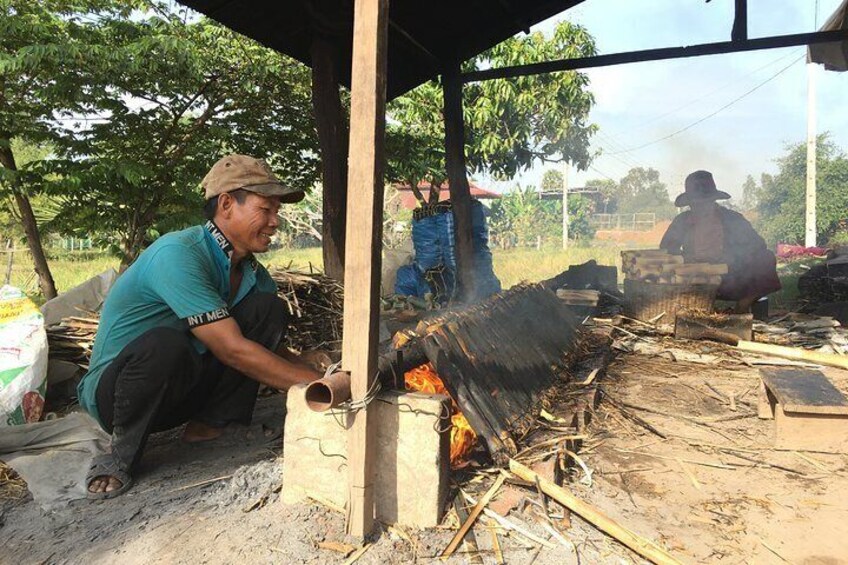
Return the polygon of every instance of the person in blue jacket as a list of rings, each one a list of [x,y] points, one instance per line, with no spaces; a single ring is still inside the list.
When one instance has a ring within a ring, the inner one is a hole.
[[[206,202],[207,223],[164,235],[152,244],[117,280],[105,301],[88,371],[77,388],[80,404],[111,436],[111,453],[95,458],[87,479],[90,498],[110,498],[125,492],[132,484],[132,472],[140,458],[149,434],[187,423],[182,440],[194,442],[217,438],[230,423],[249,424],[260,383],[282,390],[299,383],[311,382],[320,376],[314,369],[274,354],[287,327],[287,310],[276,294],[276,284],[253,255],[267,250],[279,223],[278,212],[281,203],[298,202],[305,194],[280,182],[263,160],[241,155],[227,155],[218,161],[202,181]]]

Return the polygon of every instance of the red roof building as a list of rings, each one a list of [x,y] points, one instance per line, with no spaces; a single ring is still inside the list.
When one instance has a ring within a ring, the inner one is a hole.
[[[418,202],[411,188],[408,184],[397,184],[393,187],[398,191],[399,197],[399,207],[412,210],[418,207]],[[500,194],[483,188],[469,180],[470,193],[472,197],[482,200],[502,198]],[[449,184],[447,181],[441,185],[439,193],[439,202],[450,199]],[[427,181],[422,181],[418,184],[418,188],[426,200],[430,194],[431,183]]]

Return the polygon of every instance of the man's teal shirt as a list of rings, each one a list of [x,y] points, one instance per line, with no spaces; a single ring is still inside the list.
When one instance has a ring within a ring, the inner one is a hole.
[[[227,300],[230,294],[230,260],[233,247],[217,226],[210,221],[203,225],[164,235],[153,243],[118,279],[109,293],[102,310],[99,327],[94,343],[89,370],[78,386],[79,402],[84,409],[99,420],[96,392],[101,375],[114,358],[131,342],[152,328],[167,327],[189,332],[191,328],[229,317],[229,310],[252,292],[276,292],[276,286],[267,271],[252,257],[241,261],[242,281],[232,301]],[[206,347],[193,336],[193,344],[199,353],[205,353]]]

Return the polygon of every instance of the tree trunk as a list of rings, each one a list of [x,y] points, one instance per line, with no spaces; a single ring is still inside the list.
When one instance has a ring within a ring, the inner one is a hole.
[[[127,230],[122,240],[121,247],[121,262],[119,268],[119,273],[122,273],[137,259],[141,252],[144,244],[144,239],[151,221],[147,216],[141,218],[135,215],[128,223]]]
[[[345,236],[346,226],[348,128],[347,121],[341,101],[338,83],[338,55],[333,45],[327,38],[317,35],[313,39],[311,51],[312,61],[312,99],[320,147],[323,187],[322,236],[324,269],[326,275],[340,281],[344,279]]]
[[[39,280],[40,288],[45,299],[49,300],[57,296],[57,289],[44,252],[36,219],[28,196],[20,190],[16,182],[12,189],[16,205],[20,214],[28,245]],[[9,147],[0,147],[0,165],[12,171],[17,171],[14,155]]]
[[[444,71],[443,75],[446,165],[452,206],[455,222],[455,234],[459,300],[465,302],[470,302],[476,299],[471,217],[471,200],[466,168],[462,98],[462,85],[459,62]]]

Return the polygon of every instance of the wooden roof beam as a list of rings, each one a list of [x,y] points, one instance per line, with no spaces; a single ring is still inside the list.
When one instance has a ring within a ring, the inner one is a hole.
[[[744,41],[748,39],[747,10],[747,0],[735,0],[735,16],[731,36],[732,41]]]
[[[816,32],[712,43],[681,47],[660,48],[613,54],[550,61],[509,67],[495,68],[466,73],[462,75],[463,82],[472,82],[502,78],[508,78],[629,63],[731,53],[843,41],[848,40],[848,30],[834,30],[836,31]]]
[[[424,55],[430,65],[435,69],[439,69],[441,65],[440,61],[435,55],[403,28],[391,19],[389,19],[389,25],[391,29],[400,35],[410,44],[420,51],[420,53]]]

